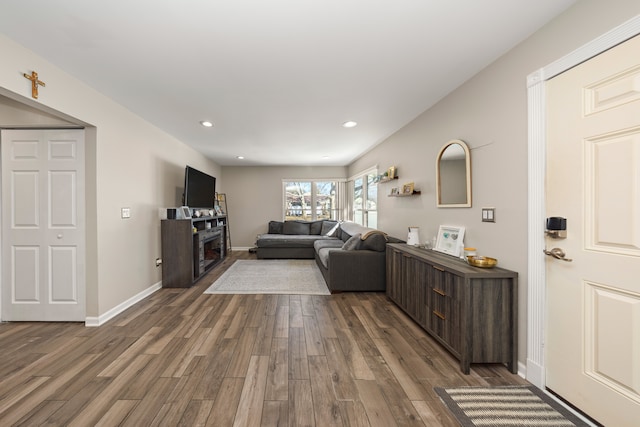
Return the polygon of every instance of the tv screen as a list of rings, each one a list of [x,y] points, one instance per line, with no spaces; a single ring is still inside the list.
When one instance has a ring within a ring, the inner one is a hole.
[[[214,204],[215,188],[216,178],[189,166],[186,166],[185,175],[184,205],[193,208],[213,208]]]

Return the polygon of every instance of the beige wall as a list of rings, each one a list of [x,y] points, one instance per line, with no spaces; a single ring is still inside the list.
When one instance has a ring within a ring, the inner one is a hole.
[[[221,170],[218,165],[114,102],[0,34],[0,51],[3,55],[0,70],[0,94],[37,109],[47,109],[46,115],[26,112],[20,122],[35,120],[39,126],[48,115],[64,117],[68,121],[88,124],[87,136],[87,317],[98,317],[161,281],[161,269],[155,267],[155,259],[161,256],[158,208],[178,205],[182,191],[185,165],[189,164],[220,178]],[[30,86],[21,74],[34,68],[46,83],[46,88],[41,88],[38,102],[30,99]],[[120,218],[121,207],[131,207],[132,217],[126,220]],[[6,102],[4,111],[17,109],[10,102]]]
[[[283,209],[283,190],[282,183],[283,179],[299,180],[315,178],[342,179],[346,178],[346,167],[223,167],[222,172],[225,184],[219,191],[227,194],[230,227],[233,247],[249,248],[254,246],[256,235],[267,231],[267,223],[271,220],[281,220],[284,214]]]
[[[478,248],[478,253],[498,258],[500,265],[518,272],[520,281],[519,326],[519,361],[526,360],[527,278],[527,97],[526,77],[532,72],[558,59],[640,13],[640,3],[636,0],[598,1],[581,0],[572,8],[484,70],[392,136],[350,165],[349,174],[378,162],[383,169],[393,165],[398,166],[399,184],[414,181],[417,189],[422,190],[422,196],[411,198],[390,198],[381,196],[396,184],[387,183],[380,186],[378,227],[394,235],[406,235],[407,226],[419,226],[422,240],[435,236],[439,224],[466,226],[465,244]],[[436,209],[435,186],[435,159],[440,148],[450,139],[463,139],[471,148],[473,208]],[[496,223],[481,223],[481,207],[496,207]]]

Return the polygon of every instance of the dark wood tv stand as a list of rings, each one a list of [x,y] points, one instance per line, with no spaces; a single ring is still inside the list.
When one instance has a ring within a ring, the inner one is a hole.
[[[162,287],[178,287],[189,288],[225,258],[227,250],[226,244],[227,222],[226,215],[185,219],[171,219],[161,221],[162,269]]]
[[[517,323],[518,273],[497,267],[486,269],[471,266],[461,260],[448,255],[403,244],[387,244],[386,295],[459,360],[462,372],[469,375],[471,363],[505,363],[512,373],[517,373]]]

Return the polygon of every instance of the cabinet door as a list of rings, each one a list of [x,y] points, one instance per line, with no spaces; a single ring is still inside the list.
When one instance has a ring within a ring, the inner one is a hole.
[[[430,317],[430,329],[434,333],[450,346],[455,352],[460,353],[461,349],[460,315],[461,297],[464,282],[462,278],[445,270],[438,266],[432,266],[430,273],[429,288],[427,297],[429,306],[431,310]]]
[[[394,248],[388,247],[386,253],[386,277],[387,275],[386,291],[387,295],[395,302],[402,307],[401,302],[401,290],[403,285],[402,278],[402,253]]]
[[[405,272],[405,293],[404,297],[407,310],[417,323],[423,327],[427,327],[429,316],[429,310],[426,300],[428,285],[427,286],[428,275],[431,265],[426,263],[420,259],[411,257],[405,257],[403,265]]]

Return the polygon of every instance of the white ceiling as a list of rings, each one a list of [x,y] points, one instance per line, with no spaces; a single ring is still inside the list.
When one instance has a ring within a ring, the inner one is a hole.
[[[1,0],[0,5],[0,31],[41,56],[222,165],[345,165],[395,132],[447,94],[573,4],[573,0],[139,0]],[[350,119],[358,122],[357,128],[345,129],[340,124]],[[214,127],[205,129],[198,122],[212,120]]]

